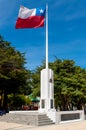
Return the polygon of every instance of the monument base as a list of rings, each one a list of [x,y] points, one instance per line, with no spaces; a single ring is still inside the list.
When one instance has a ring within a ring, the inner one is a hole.
[[[54,109],[39,109],[38,112],[40,114],[46,114],[48,117],[49,118],[55,123],[56,123],[56,109],[52,108]]]
[[[40,107],[38,111],[40,113],[44,113],[52,120],[53,120],[54,123],[56,120],[56,111],[54,105],[54,75],[52,70],[50,69],[46,70],[48,69],[43,69],[41,72],[41,81],[40,79],[41,83],[40,95],[41,93],[40,98]]]
[[[47,111],[55,109],[54,108],[54,80],[53,71],[50,69],[46,70],[48,69],[43,69],[41,72],[41,85],[40,94],[41,92],[40,99],[40,106],[39,111],[45,111],[43,112]]]

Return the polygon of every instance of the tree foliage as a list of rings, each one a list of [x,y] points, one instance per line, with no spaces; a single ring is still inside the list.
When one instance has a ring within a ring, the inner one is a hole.
[[[24,59],[25,54],[23,53],[21,53],[13,47],[11,45],[9,42],[3,40],[3,39],[0,35],[0,89],[1,101],[1,105],[0,107],[5,107],[3,108],[7,107],[7,95],[10,93],[23,93],[24,91],[24,87],[25,89],[28,84],[28,83],[27,79],[29,78],[29,71],[26,70],[24,66],[25,62],[25,57]],[[3,101],[2,99],[3,97]]]
[[[44,62],[42,66],[41,64],[41,66],[36,68],[32,73],[32,93],[33,97],[40,96],[40,73],[41,71],[44,67]]]
[[[8,109],[13,110],[21,110],[22,109],[22,105],[29,105],[31,102],[31,100],[26,96],[22,94],[18,94],[14,95],[15,94],[12,94],[8,95],[8,103],[10,104],[10,108]]]
[[[55,99],[59,101],[58,103],[57,101],[57,106],[60,106],[61,110],[68,110],[69,108],[69,106],[71,110],[74,105],[76,105],[78,109],[80,109],[84,101],[83,99],[85,99],[85,93],[83,93],[82,89],[84,85],[84,88],[86,88],[86,84],[85,80],[86,82],[85,74],[86,76],[86,71],[78,66],[75,66],[75,62],[72,60],[60,60],[58,59],[54,62],[53,67],[55,68],[53,68],[55,76]],[[70,105],[71,105],[72,105],[71,108]],[[55,67],[54,65],[55,63]],[[80,102],[81,101],[83,102]]]
[[[25,61],[25,53],[21,53],[13,47],[10,45],[12,44],[4,40],[2,36],[0,36],[0,107],[3,107],[5,110],[7,107],[7,98],[8,94],[14,94],[13,98],[14,96],[15,98],[15,94],[21,94],[28,95],[32,93],[33,97],[40,96],[40,73],[43,68],[45,68],[45,64],[44,62],[38,67],[33,71],[27,70],[26,69],[24,66],[26,62]],[[56,58],[54,62],[50,62],[49,64],[49,68],[51,68],[54,72],[54,90],[55,104],[55,108],[60,107],[60,110],[68,110],[73,109],[73,106],[76,106],[78,110],[79,109],[80,109],[85,105],[86,101],[86,70],[80,67],[81,66],[76,66],[74,61],[72,60],[63,60]]]
[[[86,101],[86,93],[85,95],[86,91],[86,70],[81,68],[81,67],[75,65],[75,62],[72,60],[63,60],[56,58],[54,62],[49,63],[49,67],[54,71],[54,90],[55,104],[56,108],[59,106],[61,110],[66,110],[73,109],[73,106],[75,106],[78,108],[76,109],[81,109],[82,105],[84,105]],[[40,74],[40,70],[44,67],[44,63],[42,66],[36,68],[36,70],[33,75],[33,77],[34,77],[32,81],[33,83],[33,95],[38,96],[40,92],[40,83],[39,85],[40,79],[39,80]]]

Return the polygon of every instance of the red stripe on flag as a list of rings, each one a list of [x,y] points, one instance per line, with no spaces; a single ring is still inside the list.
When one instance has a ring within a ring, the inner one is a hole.
[[[24,28],[34,28],[43,27],[44,25],[44,17],[42,16],[31,16],[26,19],[18,18],[16,22],[16,29],[18,29],[21,28],[19,29]]]

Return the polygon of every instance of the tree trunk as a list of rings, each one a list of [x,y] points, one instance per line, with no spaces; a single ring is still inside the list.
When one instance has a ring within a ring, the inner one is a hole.
[[[8,99],[6,89],[4,92],[4,96],[3,105],[3,110],[6,112],[4,113],[8,113]]]
[[[62,106],[63,104],[63,111],[67,111],[68,109],[68,98],[65,94],[63,97],[64,97],[63,102]]]

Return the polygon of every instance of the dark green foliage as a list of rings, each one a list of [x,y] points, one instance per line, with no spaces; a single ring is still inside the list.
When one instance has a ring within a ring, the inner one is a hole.
[[[72,110],[73,108],[74,105],[75,107],[76,105],[77,109],[82,109],[82,107],[86,102],[86,70],[81,68],[78,66],[76,66],[74,61],[72,60],[63,60],[56,58],[57,59],[53,62],[49,63],[49,68],[51,68],[54,72],[54,92],[55,102],[55,106],[56,108],[60,107],[60,110]],[[44,66],[44,62],[43,65],[39,67],[38,66],[33,74],[32,83],[33,81],[33,95],[38,96],[39,96],[40,90],[40,77],[39,79],[40,75],[40,72]]]
[[[27,96],[18,94],[10,94],[12,95],[8,95],[8,103],[10,104],[9,109],[12,110],[21,110],[23,105],[28,105],[32,102],[31,101]]]
[[[0,107],[5,107],[3,108],[7,107],[7,95],[12,93],[16,94],[14,93],[25,93],[24,90],[25,89],[27,88],[28,84],[28,80],[30,76],[29,73],[30,72],[26,70],[24,66],[26,62],[25,61],[25,57],[24,59],[25,54],[18,51],[13,47],[10,46],[12,45],[8,42],[3,40],[3,39],[0,35],[0,88],[1,102]],[[29,88],[29,89],[31,93],[31,88]]]

